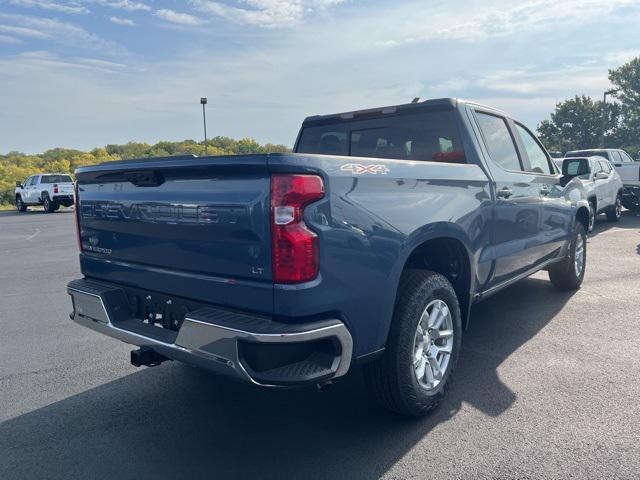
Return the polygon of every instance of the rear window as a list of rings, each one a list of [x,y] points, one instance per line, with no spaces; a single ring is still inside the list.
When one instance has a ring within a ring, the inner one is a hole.
[[[609,153],[605,150],[579,150],[567,152],[566,157],[579,157],[600,156],[610,160]]]
[[[579,175],[586,175],[585,172],[588,167],[588,159],[584,158],[569,158],[564,160],[563,165],[564,169],[566,175],[574,176]]]
[[[357,119],[322,125],[304,127],[296,151],[302,153],[354,156],[377,158],[466,163],[463,146],[453,110],[412,114],[404,114],[361,120]]]
[[[72,178],[68,175],[43,175],[41,178],[41,183],[71,183],[73,182]]]

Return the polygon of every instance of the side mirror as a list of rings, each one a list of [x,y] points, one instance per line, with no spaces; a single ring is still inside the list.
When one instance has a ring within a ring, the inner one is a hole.
[[[16,181],[15,183],[17,188],[23,188],[23,186],[20,181]]]
[[[609,178],[609,174],[605,172],[598,172],[597,174],[596,172],[595,179],[598,180],[605,180]]]

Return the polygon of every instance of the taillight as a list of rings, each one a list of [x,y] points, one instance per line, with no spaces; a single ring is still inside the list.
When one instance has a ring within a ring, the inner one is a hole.
[[[272,253],[274,282],[287,284],[304,282],[312,280],[317,277],[319,269],[319,248],[317,235],[306,227],[303,216],[305,206],[324,197],[324,185],[321,177],[314,175],[282,174],[273,174],[271,178]]]
[[[53,193],[55,194],[59,193],[59,189],[57,184],[54,184],[53,187]]]
[[[80,225],[80,206],[78,192],[79,189],[77,180],[74,185],[74,201],[75,219],[76,225],[77,241],[79,250],[81,251],[83,250],[82,243]]]

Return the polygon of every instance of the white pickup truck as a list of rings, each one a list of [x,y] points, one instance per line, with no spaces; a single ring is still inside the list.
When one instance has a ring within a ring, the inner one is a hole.
[[[30,176],[23,182],[16,182],[15,194],[16,206],[17,210],[21,212],[25,212],[29,206],[43,205],[45,213],[52,213],[59,209],[61,205],[68,207],[74,204],[74,182],[70,175],[57,173],[47,173]]]
[[[635,212],[640,212],[640,161],[634,161],[624,150],[618,149],[595,149],[568,151],[564,157],[581,157],[600,156],[605,158],[610,161],[621,178],[624,186],[622,193],[621,200],[624,207]]]

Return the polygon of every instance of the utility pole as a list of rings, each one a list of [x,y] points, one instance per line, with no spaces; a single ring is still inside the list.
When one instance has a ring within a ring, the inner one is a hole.
[[[601,130],[600,147],[605,149],[605,142],[606,120],[606,103],[608,95],[614,95],[619,91],[616,89],[612,89],[604,92],[602,110],[602,123]]]
[[[204,149],[205,157],[207,154],[207,137],[206,116],[206,111],[205,106],[207,105],[208,101],[209,100],[205,97],[200,98],[200,102],[202,106],[203,114],[204,136]]]

